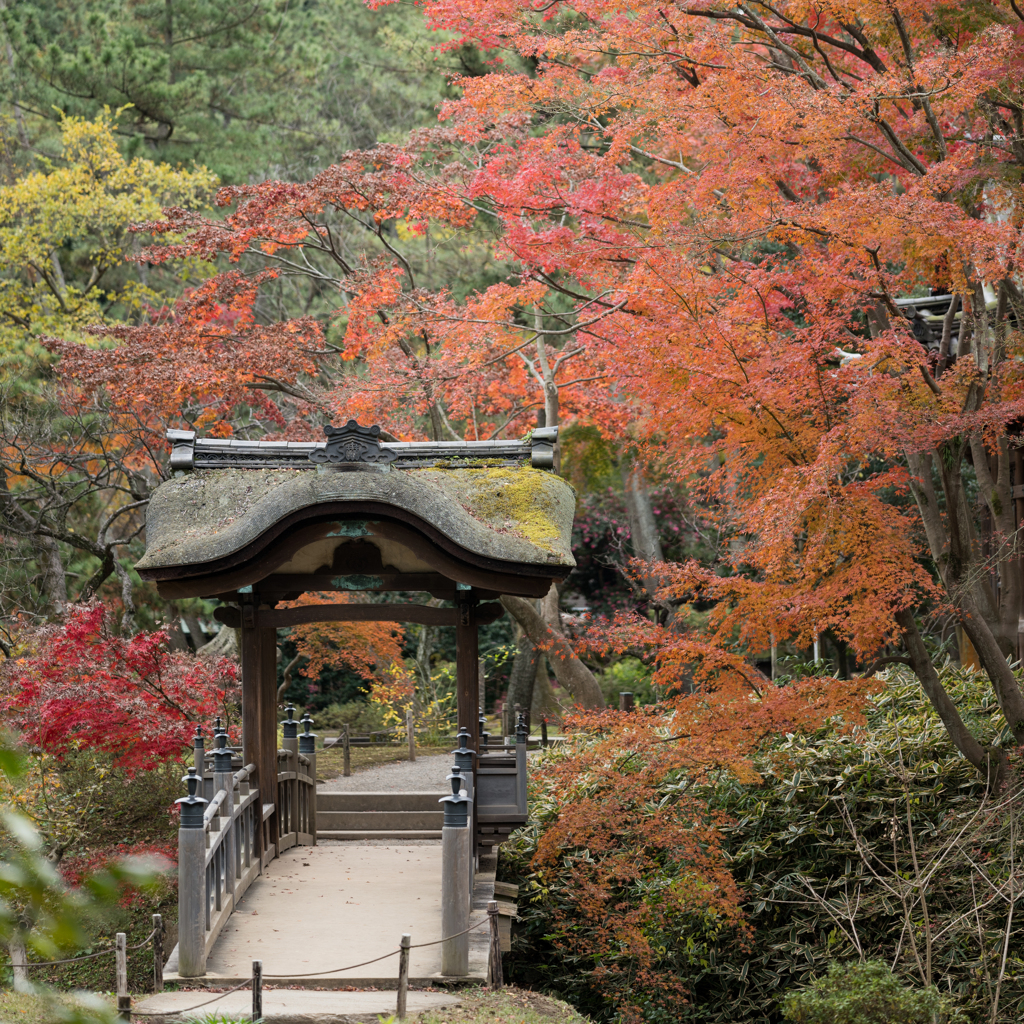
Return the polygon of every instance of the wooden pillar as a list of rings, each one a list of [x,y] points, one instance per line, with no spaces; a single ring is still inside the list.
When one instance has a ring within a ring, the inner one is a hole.
[[[479,680],[479,651],[478,628],[474,614],[476,599],[471,592],[460,592],[457,605],[459,613],[456,626],[456,674],[458,727],[466,729],[470,737],[468,745],[478,752]]]
[[[270,780],[268,787],[265,791],[261,782],[262,803],[278,804],[277,785],[278,762],[277,757],[277,706],[276,629],[259,629],[261,653],[261,749],[260,778]],[[277,846],[279,835],[279,816],[276,812],[269,820],[269,842]]]
[[[262,714],[262,649],[260,631],[254,627],[253,603],[243,603],[240,647],[242,687],[242,733],[243,761],[245,765],[255,764],[257,775],[254,781],[259,790],[261,801],[267,800],[263,777],[262,734],[261,728]],[[256,852],[259,859],[263,854],[263,831],[259,807],[255,811]]]

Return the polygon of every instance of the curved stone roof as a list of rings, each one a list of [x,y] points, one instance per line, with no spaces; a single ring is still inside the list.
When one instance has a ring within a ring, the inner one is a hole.
[[[387,516],[390,508],[402,520],[444,541],[470,562],[518,566],[532,575],[564,576],[575,564],[569,545],[576,500],[572,486],[552,473],[526,467],[392,469],[363,465],[344,468],[325,467],[318,470],[237,468],[197,470],[162,483],[153,494],[147,513],[147,550],[137,568],[144,579],[179,578],[211,572],[250,549],[283,522],[314,518],[319,514],[344,516],[349,505],[354,514]]]

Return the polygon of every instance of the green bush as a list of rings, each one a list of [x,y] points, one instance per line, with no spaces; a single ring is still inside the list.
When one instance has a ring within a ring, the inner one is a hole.
[[[868,707],[866,726],[850,731],[835,725],[808,735],[790,735],[766,747],[754,758],[761,784],[741,783],[725,771],[701,790],[710,813],[724,816],[721,832],[733,875],[745,892],[744,910],[753,935],[743,944],[724,931],[688,924],[685,936],[650,936],[662,951],[658,969],[672,973],[688,993],[688,1001],[666,1016],[648,1010],[645,1021],[714,1024],[780,1024],[783,993],[808,986],[837,959],[880,958],[915,985],[934,984],[972,1019],[1012,1023],[1024,1017],[1024,915],[1007,916],[1011,902],[1024,894],[1024,869],[1019,862],[1020,837],[1024,834],[1024,798],[1017,787],[994,799],[974,769],[957,753],[912,675],[892,669],[889,682]],[[596,1019],[614,1019],[593,978],[608,964],[568,962],[554,943],[553,912],[564,899],[561,877],[548,875],[541,882],[529,866],[541,835],[560,809],[546,798],[543,762],[533,776],[532,821],[502,847],[501,877],[520,883],[520,919],[509,960],[513,979],[564,996]],[[985,679],[947,667],[942,675],[965,721],[989,742],[1000,738],[1003,722]],[[677,880],[668,875],[640,880],[618,913]],[[673,801],[689,780],[677,773],[660,779],[650,806]],[[616,963],[624,984],[629,983],[629,964]],[[1007,960],[1001,959],[1008,927]]]
[[[783,1002],[784,1019],[795,1024],[934,1024],[938,1021],[964,1020],[963,1015],[949,1016],[947,1003],[933,986],[922,989],[913,989],[906,986],[880,961],[869,961],[844,964],[833,963],[824,977],[816,980],[808,989],[787,995]]]
[[[656,703],[659,698],[651,682],[652,672],[651,668],[638,658],[626,656],[618,660],[606,668],[601,674],[599,681],[601,689],[606,701],[610,707],[619,707],[619,692],[628,691],[633,693],[636,706]]]
[[[348,724],[351,735],[363,735],[384,729],[384,711],[380,705],[364,701],[355,701],[344,703],[336,703],[329,706],[320,713],[317,723],[323,729],[339,729]]]

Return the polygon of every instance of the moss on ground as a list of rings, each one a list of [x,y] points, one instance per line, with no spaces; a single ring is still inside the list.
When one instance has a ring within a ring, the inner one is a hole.
[[[91,1004],[84,1004],[74,996],[61,994],[29,995],[0,990],[0,1021],[4,1024],[66,1024],[69,1014],[85,1011],[89,1019],[101,1020],[114,1018],[115,1008],[113,999],[93,995]],[[96,1003],[103,1007],[97,1011]]]
[[[460,1005],[423,1014],[418,1017],[419,1024],[556,1024],[589,1024],[589,1018],[582,1015],[565,1002],[527,990],[510,987],[497,991],[485,989],[466,990]]]

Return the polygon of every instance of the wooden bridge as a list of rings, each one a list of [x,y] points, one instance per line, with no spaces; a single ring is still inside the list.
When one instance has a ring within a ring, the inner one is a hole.
[[[419,874],[406,902],[437,905],[416,910],[418,927],[441,946],[438,962],[422,962],[423,980],[468,979],[482,972],[472,920],[493,893],[495,847],[526,818],[526,735],[521,725],[514,745],[485,750],[478,729],[478,628],[502,615],[501,594],[540,598],[575,565],[568,547],[575,505],[571,487],[551,472],[556,430],[535,430],[528,442],[381,443],[379,427],[364,428],[351,421],[343,428],[326,427],[327,443],[255,442],[197,439],[192,432],[171,430],[173,479],[156,488],[147,512],[147,552],[136,568],[168,598],[215,597],[220,621],[241,631],[242,749],[234,752],[219,731],[209,773],[205,745],[197,747],[179,832],[179,942],[172,968],[179,979],[230,981],[223,947],[224,939],[246,933],[245,945],[284,950],[289,929],[246,922],[242,907],[255,906],[248,918],[265,916],[258,906],[275,899],[272,880],[294,869],[317,839],[316,746],[311,728],[287,717],[282,750],[277,747],[276,629],[314,621],[396,621],[455,626],[459,748],[453,752],[452,792],[445,797],[442,842],[426,875]],[[359,919],[358,948],[364,954],[390,949],[407,927],[402,912],[359,918],[336,870],[363,871],[366,901],[382,908],[399,882],[398,874],[354,867],[341,846],[316,852],[321,891],[307,883],[291,894],[295,918],[327,928],[336,938],[300,944],[311,954],[280,970],[292,982],[317,973],[320,984],[385,981],[312,966],[341,951],[336,937]],[[377,595],[374,601],[279,607],[304,592],[359,592]],[[403,599],[417,592],[443,601],[442,608]]]

